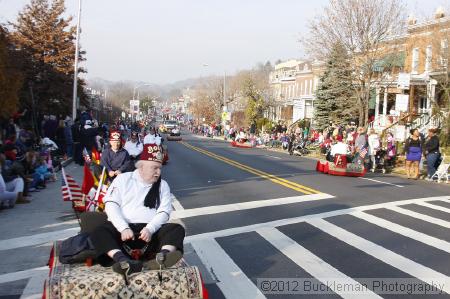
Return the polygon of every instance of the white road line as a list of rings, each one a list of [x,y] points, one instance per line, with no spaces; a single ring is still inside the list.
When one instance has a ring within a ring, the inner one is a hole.
[[[56,223],[43,226],[39,227],[42,229],[55,227],[59,226],[66,225],[78,224],[78,220],[76,218],[75,220],[71,220],[63,222]]]
[[[411,204],[423,201],[427,201],[440,200],[450,198],[450,196],[439,196],[441,197],[417,198],[419,199],[404,200],[357,207],[315,214],[308,215],[262,223],[239,227],[236,227],[222,230],[188,236],[185,238],[185,242],[192,242],[198,240],[227,236],[249,232],[258,230],[258,229],[266,227],[275,227],[293,224],[303,222],[309,220],[309,219],[324,218],[348,214],[355,212],[362,211],[385,208],[394,207],[400,204]]]
[[[333,198],[334,196],[324,193],[315,194],[273,199],[266,200],[262,200],[246,202],[242,202],[224,205],[210,206],[199,208],[190,209],[179,211],[177,210],[173,212],[171,216],[174,218],[185,218],[197,216],[229,212],[234,211],[240,211],[242,210],[259,208],[263,207],[276,206],[288,204],[304,202],[323,199]]]
[[[450,222],[440,219],[426,215],[422,214],[406,209],[399,207],[389,207],[388,209],[396,212],[399,213],[409,216],[435,224],[443,227],[450,228]]]
[[[340,285],[348,284],[353,286],[357,289],[363,290],[366,288],[358,282],[354,280],[327,263],[299,244],[275,228],[264,228],[256,231],[260,235],[290,259],[325,285],[329,285],[331,290],[343,298],[358,299],[364,294],[364,298],[382,298],[368,289],[363,292],[352,293],[336,288],[333,282],[338,281]]]
[[[217,284],[226,298],[266,298],[257,287],[242,271],[226,253],[215,240],[211,239],[212,240],[204,240],[193,242],[192,245],[203,263],[217,278],[219,282]]]
[[[281,160],[283,158],[279,157],[270,155],[266,155],[267,157],[271,157],[272,158]]]
[[[360,177],[358,178],[361,179],[375,182],[388,185],[394,186],[396,187],[403,188],[406,186],[394,184],[390,183],[377,180],[368,178]]]
[[[349,214],[376,225],[407,237],[444,251],[450,253],[450,243],[446,241],[433,237],[400,225],[386,220],[363,212],[356,212]]]
[[[36,275],[31,277],[26,286],[20,298],[21,299],[38,299],[42,298],[43,288],[45,279],[48,278],[48,274],[43,271],[41,272],[40,273]]]
[[[23,247],[36,245],[49,242],[50,241],[59,240],[67,238],[76,234],[80,230],[79,226],[74,228],[71,228],[57,231],[38,234],[5,240],[0,240],[0,250],[6,250]]]
[[[252,231],[264,227],[273,227],[297,223],[305,221],[308,219],[319,218],[323,218],[347,214],[354,212],[370,210],[375,209],[388,208],[403,204],[412,204],[425,201],[430,201],[441,200],[445,201],[450,198],[450,196],[440,196],[436,197],[421,198],[397,201],[357,207],[309,215],[285,219],[239,227],[189,236],[185,239],[188,242],[200,239],[232,235]],[[67,229],[21,237],[9,239],[0,240],[0,251],[43,244],[57,240],[63,239],[75,235],[80,228],[76,227]],[[184,211],[190,211],[188,209]]]
[[[177,199],[174,194],[171,194],[172,198],[172,204],[175,210],[177,211],[184,210],[184,209],[180,203]]]
[[[14,272],[0,275],[0,284],[29,278],[32,277],[43,274],[44,273],[48,275],[49,271],[49,270],[48,266],[42,266],[44,267],[39,267],[26,270],[22,271]]]
[[[450,213],[450,209],[448,208],[446,208],[441,206],[428,203],[424,203],[425,202],[421,203],[415,203],[418,205],[433,209],[448,213]]]
[[[449,277],[441,273],[417,263],[385,248],[345,230],[322,219],[313,219],[306,222],[310,224],[338,239],[372,256],[379,260],[392,266],[402,271],[427,283],[432,284],[440,283],[444,285],[443,289],[446,293],[450,293]]]

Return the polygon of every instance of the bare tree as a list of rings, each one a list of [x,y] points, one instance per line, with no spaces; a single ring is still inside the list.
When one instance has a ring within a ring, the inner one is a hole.
[[[213,122],[220,123],[221,113],[223,105],[223,83],[221,78],[217,77],[210,77],[203,80],[202,84],[195,87],[194,100],[189,109],[194,116],[197,120],[197,122],[202,122],[211,123]]]
[[[440,117],[444,121],[440,124],[442,131],[440,136],[443,144],[446,145],[450,144],[450,72],[449,68],[450,56],[450,50],[449,46],[450,40],[450,17],[446,16],[443,9],[437,9],[434,20],[428,21],[427,29],[432,33],[417,41],[414,45],[421,49],[423,57],[425,57],[425,68],[429,67],[430,71],[430,79],[436,80],[436,88],[435,93],[429,96],[434,97],[432,114]],[[450,14],[450,4],[446,10]]]
[[[360,124],[367,124],[368,118],[368,105],[370,97],[370,92],[380,78],[380,74],[375,69],[377,61],[389,52],[387,45],[392,51],[393,37],[397,36],[403,32],[405,23],[404,6],[402,1],[398,0],[330,0],[329,6],[325,8],[324,13],[310,22],[310,35],[302,41],[307,50],[314,58],[323,59],[329,55],[333,45],[339,42],[344,46],[350,56],[355,92],[359,108],[359,118]]]

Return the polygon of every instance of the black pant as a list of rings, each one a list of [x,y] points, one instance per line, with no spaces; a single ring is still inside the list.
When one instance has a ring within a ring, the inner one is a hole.
[[[117,230],[112,223],[108,221],[94,230],[91,234],[90,238],[94,246],[97,253],[97,260],[103,265],[109,265],[112,261],[106,253],[111,250],[118,249],[123,251],[123,242],[121,239],[121,233],[117,231]],[[163,245],[171,245],[183,252],[183,242],[185,235],[185,231],[182,225],[172,223],[161,225],[161,228],[152,235],[146,251],[143,255],[147,255],[150,253],[155,253],[160,251]],[[138,223],[136,224],[128,224],[135,235],[135,240],[126,241],[126,243],[131,249],[143,248],[147,243],[138,238],[140,231],[147,225],[144,223]]]
[[[84,163],[84,159],[82,153],[82,146],[80,142],[74,142],[73,147],[74,145],[74,149],[73,158],[76,164],[83,165]]]

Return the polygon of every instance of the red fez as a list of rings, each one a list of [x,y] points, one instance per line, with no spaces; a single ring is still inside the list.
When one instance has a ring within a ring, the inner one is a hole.
[[[109,140],[112,141],[121,141],[121,136],[120,132],[116,131],[112,131],[110,134],[110,136]]]
[[[156,144],[150,144],[150,143],[144,145],[143,151],[140,156],[140,160],[149,161],[153,161],[162,163],[163,161],[163,154],[162,154],[160,146]]]
[[[343,141],[343,136],[341,135],[337,135],[336,140],[339,142]]]

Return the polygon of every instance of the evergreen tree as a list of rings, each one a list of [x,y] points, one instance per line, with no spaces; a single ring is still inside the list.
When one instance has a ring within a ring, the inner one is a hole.
[[[330,60],[327,64],[327,68],[324,73],[320,79],[317,90],[316,95],[316,99],[314,102],[314,119],[315,125],[318,129],[322,130],[329,126],[330,119],[331,121],[330,115],[333,105],[333,99],[330,91],[330,87],[329,83],[327,79],[330,73],[329,68]]]
[[[357,115],[358,111],[356,99],[354,95],[351,74],[351,70],[347,54],[345,48],[340,44],[336,44],[331,52],[327,62],[325,71],[320,80],[317,92],[317,98],[315,102],[315,118],[316,126],[320,129],[327,127],[330,121],[336,124],[344,124]]]
[[[70,113],[72,105],[72,92],[73,88],[75,41],[76,27],[70,25],[71,17],[66,19],[62,16],[65,10],[64,0],[54,0],[50,3],[46,0],[31,0],[30,4],[26,5],[13,26],[14,30],[12,34],[15,46],[22,54],[25,60],[23,71],[25,75],[26,89],[30,89],[34,92],[35,104],[43,113]],[[85,98],[81,87],[85,83],[80,79],[78,88],[80,97]],[[28,91],[22,100],[30,106],[32,105]],[[84,52],[80,52],[79,60],[83,60]],[[80,67],[79,72],[85,72]]]

